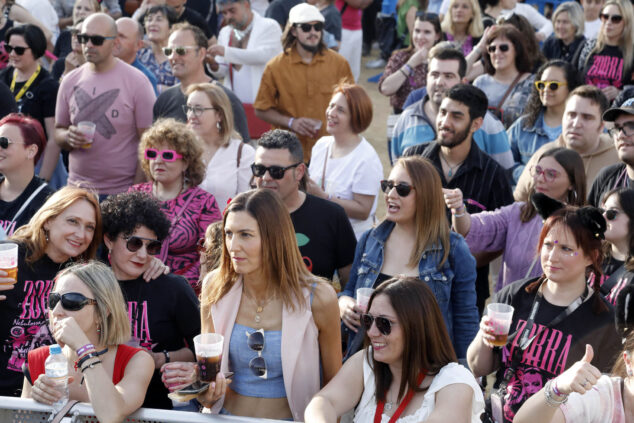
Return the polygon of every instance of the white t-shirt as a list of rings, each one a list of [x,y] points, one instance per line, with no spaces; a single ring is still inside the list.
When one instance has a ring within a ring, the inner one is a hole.
[[[460,364],[456,363],[450,363],[440,369],[439,373],[435,376],[424,397],[422,405],[414,414],[401,417],[395,422],[404,423],[417,423],[425,421],[434,410],[436,397],[436,393],[448,385],[457,384],[463,384],[467,385],[473,389],[473,393],[471,411],[471,423],[477,423],[481,422],[480,417],[484,408],[484,400],[482,391],[472,373]],[[363,361],[364,377],[364,391],[354,416],[354,423],[364,423],[373,422],[377,404],[375,394],[376,390],[374,374],[368,363],[365,356]],[[390,418],[383,413],[381,423],[387,423]]]
[[[225,209],[228,200],[236,195],[249,189],[249,183],[252,173],[250,167],[254,161],[255,151],[250,145],[244,143],[238,139],[231,139],[228,146],[219,148],[207,165],[205,178],[199,187],[212,194],[216,200],[220,211]],[[237,166],[237,157],[240,144],[243,144],[241,155],[239,169]]]
[[[566,403],[561,405],[560,408],[563,413],[567,423],[577,422],[592,423],[626,423],[622,399],[621,384],[621,379],[617,377],[611,377],[607,375],[603,375],[599,379],[594,387],[583,395],[576,393],[570,394]]]
[[[585,21],[584,28],[584,34],[586,38],[586,39],[590,40],[591,39],[597,38],[601,25],[601,19],[597,19],[593,21]]]
[[[319,139],[312,149],[311,162],[309,168],[309,173],[312,179],[319,185],[325,187],[325,191],[332,196],[352,201],[354,194],[370,195],[375,196],[371,211],[367,219],[363,220],[349,218],[357,239],[367,230],[373,226],[380,182],[383,177],[383,168],[378,155],[375,150],[365,138],[361,137],[362,139],[358,146],[344,157],[336,158],[331,158],[331,152],[335,137],[326,136]],[[326,166],[325,183],[321,184],[324,166]]]

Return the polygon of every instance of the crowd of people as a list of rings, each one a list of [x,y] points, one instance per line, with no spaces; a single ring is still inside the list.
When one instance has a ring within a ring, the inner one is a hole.
[[[548,18],[529,5],[509,0],[380,1],[364,0],[215,0],[143,0],[138,8],[115,0],[45,0],[42,8],[27,0],[0,0],[0,244],[17,243],[17,276],[0,268],[0,396],[20,396],[51,405],[62,395],[44,369],[50,345],[59,344],[68,363],[69,399],[90,402],[100,422],[117,422],[141,407],[318,423],[353,422],[634,422],[634,49],[634,9],[628,0],[560,2]],[[377,94],[389,97],[390,116],[377,114],[370,94],[358,82],[362,58],[372,41],[371,29],[381,45]],[[218,375],[203,389],[189,392],[207,369],[196,359],[195,336],[210,333],[224,336]],[[366,133],[375,119],[389,121],[388,157],[381,157]],[[507,340],[501,342],[498,324],[485,306],[494,302],[514,308]]]

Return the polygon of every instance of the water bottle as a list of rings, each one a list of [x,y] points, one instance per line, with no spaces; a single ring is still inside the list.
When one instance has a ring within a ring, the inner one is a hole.
[[[45,362],[45,374],[54,381],[56,385],[56,389],[62,393],[62,397],[52,405],[55,413],[58,413],[63,407],[69,399],[68,380],[68,364],[61,348],[57,343],[49,346],[49,356]]]

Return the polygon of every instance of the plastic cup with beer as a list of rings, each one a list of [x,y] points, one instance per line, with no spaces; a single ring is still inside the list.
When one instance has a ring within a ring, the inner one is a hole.
[[[7,273],[7,278],[12,278],[14,281],[9,283],[14,285],[17,281],[18,263],[18,245],[15,243],[4,243],[0,245],[0,270],[1,270]]]
[[[357,308],[361,310],[362,313],[367,313],[367,307],[371,296],[374,291],[374,288],[359,288],[356,292],[356,302]]]
[[[222,335],[215,333],[206,333],[195,336],[194,338],[194,343],[200,381],[209,383],[215,381],[217,373],[220,372],[224,338]]]
[[[83,144],[82,148],[88,149],[92,147],[92,143],[94,138],[96,127],[95,123],[88,121],[82,121],[77,124],[78,130],[82,133],[88,142]]]
[[[508,334],[510,329],[514,308],[508,304],[498,303],[492,303],[487,305],[487,314],[490,318],[490,324],[493,329],[495,338],[493,342],[490,342],[495,346],[505,346],[507,343]]]

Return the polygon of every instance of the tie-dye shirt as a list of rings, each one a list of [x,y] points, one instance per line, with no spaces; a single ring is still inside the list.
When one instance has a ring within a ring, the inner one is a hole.
[[[623,401],[622,400],[622,379],[617,377],[611,377],[607,375],[603,375],[599,379],[596,384],[591,390],[582,395],[578,393],[574,392],[568,397],[568,401],[560,406],[567,423],[575,422],[596,423],[626,423]]]

